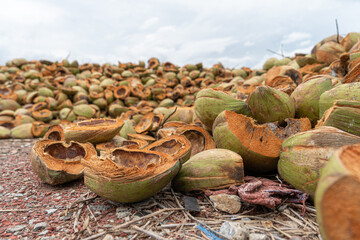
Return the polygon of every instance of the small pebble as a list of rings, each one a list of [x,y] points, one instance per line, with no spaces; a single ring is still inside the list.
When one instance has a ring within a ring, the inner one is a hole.
[[[26,228],[28,226],[26,225],[17,225],[8,229],[9,232],[17,232],[22,230]]]
[[[35,224],[35,225],[33,229],[34,231],[38,231],[42,229],[46,228],[47,224],[46,222],[42,222]]]
[[[46,214],[50,215],[56,212],[58,210],[56,209],[49,209],[45,211],[48,213]]]
[[[230,214],[234,214],[240,211],[241,207],[240,197],[236,195],[220,194],[216,195],[214,195],[210,196],[210,199],[214,204],[217,209],[221,211],[226,212]]]
[[[268,238],[265,234],[254,233],[251,233],[249,236],[249,240],[269,240],[269,236]]]
[[[114,240],[114,237],[112,235],[108,234],[104,236],[106,237],[103,238],[103,240]]]

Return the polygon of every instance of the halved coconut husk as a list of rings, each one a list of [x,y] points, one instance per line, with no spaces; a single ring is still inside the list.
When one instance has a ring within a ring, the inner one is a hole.
[[[62,141],[55,141],[46,139],[37,141],[34,145],[31,152],[30,157],[32,167],[35,172],[40,178],[44,182],[52,185],[56,185],[72,181],[82,177],[84,166],[79,162],[83,159],[90,161],[91,157],[96,155],[96,151],[92,145],[88,143],[83,143],[74,142],[66,143]]]
[[[158,130],[156,134],[156,138],[158,139],[162,138],[175,134],[176,131],[178,127],[185,126],[186,126],[190,125],[184,122],[176,121],[172,121],[170,122],[166,122],[163,126],[163,127]]]
[[[244,170],[242,157],[234,152],[226,149],[211,149],[199,153],[191,157],[187,162],[183,164],[181,169],[173,181],[172,184],[175,190],[184,192],[197,191],[203,191],[211,189],[220,189],[228,187],[232,185],[239,185],[244,183]]]
[[[129,97],[131,92],[130,93],[130,88],[128,86],[122,85],[115,88],[117,89],[114,90],[114,94],[115,98],[119,99],[124,100],[128,97]]]
[[[169,183],[178,172],[180,168],[180,162],[167,154],[153,151],[134,149],[121,149],[112,150],[108,158],[102,159],[96,159],[93,161],[82,161],[86,167],[84,180],[85,184],[90,190],[103,197],[110,200],[123,203],[138,202],[146,199],[154,195]]]
[[[31,132],[34,137],[43,137],[48,130],[50,126],[50,124],[47,124],[43,122],[39,121],[35,121],[31,123],[33,124],[32,125]]]
[[[153,118],[153,122],[152,129],[154,131],[158,130],[162,124],[164,120],[164,115],[160,114],[154,114]]]
[[[317,212],[317,222],[318,222],[322,238],[327,240],[344,239],[355,240],[360,238],[360,180],[360,144],[355,144],[342,147],[333,154],[328,163],[324,168],[316,191],[315,200],[315,205]]]
[[[181,135],[173,135],[161,139],[145,147],[144,149],[152,151],[162,152],[168,154],[174,158],[179,159],[182,164],[186,162],[190,157],[191,151],[191,143],[185,136]]]
[[[327,127],[323,126],[309,131],[298,133],[288,138],[282,143],[279,162],[278,163],[278,171],[281,177],[297,189],[307,193],[313,198],[314,196],[318,181],[325,165],[328,161],[333,153],[339,148],[345,145],[360,143],[360,137],[353,135],[332,127]]]
[[[116,119],[92,119],[88,120],[82,121],[79,122],[63,126],[65,138],[66,142],[72,141],[96,143],[106,142],[112,139],[120,130],[124,123],[122,120]]]
[[[40,121],[45,122],[49,122],[53,119],[53,115],[51,111],[47,109],[43,109],[41,110],[32,112],[33,117],[37,120]]]
[[[144,134],[134,134],[130,133],[127,135],[129,140],[138,139],[146,141],[151,143],[151,142],[155,141],[155,138],[151,136]]]
[[[153,118],[154,114],[152,112],[145,115],[141,118],[139,122],[135,127],[135,131],[138,133],[143,133],[151,130],[152,128]]]
[[[44,139],[52,140],[57,141],[65,141],[65,137],[63,128],[59,125],[52,125],[54,126],[50,126],[48,130],[45,134],[43,138]]]
[[[204,128],[197,126],[191,125],[187,125],[189,126],[185,126],[179,127],[177,128],[175,134],[178,135],[182,135],[186,137],[191,143],[191,153],[190,157],[196,154],[205,150],[212,149],[216,147],[215,143],[211,136]]]
[[[213,127],[213,135],[217,148],[223,148],[231,150],[241,155],[244,161],[245,170],[250,172],[261,173],[275,170],[277,165],[281,145],[284,139],[293,134],[300,131],[308,131],[311,127],[310,121],[306,118],[302,119],[287,119],[285,122],[287,123],[285,128],[281,128],[275,123],[270,123],[259,125],[257,125],[253,119],[246,116],[229,111],[223,111],[215,120]]]

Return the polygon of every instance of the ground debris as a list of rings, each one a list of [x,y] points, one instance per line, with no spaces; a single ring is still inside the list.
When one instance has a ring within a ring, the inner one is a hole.
[[[29,152],[35,140],[17,140],[9,139],[0,141],[0,166],[2,173],[0,180],[0,239],[14,238],[43,239],[102,239],[106,236],[116,239],[147,239],[151,236],[160,239],[206,239],[205,235],[197,226],[202,226],[209,232],[225,235],[224,232],[219,232],[225,221],[242,227],[249,237],[264,236],[270,239],[288,239],[292,237],[307,239],[319,239],[318,227],[316,223],[315,212],[312,204],[306,203],[306,212],[302,215],[302,204],[286,203],[279,210],[269,209],[242,201],[241,209],[238,213],[229,215],[214,208],[214,205],[205,194],[190,194],[186,196],[196,198],[200,209],[199,213],[186,211],[182,201],[184,197],[181,193],[173,192],[171,188],[167,188],[148,200],[135,204],[124,204],[114,203],[101,198],[92,193],[86,188],[81,180],[55,187],[42,183],[30,167]],[[42,223],[42,228],[35,232],[35,226]],[[225,236],[221,239],[230,239]]]

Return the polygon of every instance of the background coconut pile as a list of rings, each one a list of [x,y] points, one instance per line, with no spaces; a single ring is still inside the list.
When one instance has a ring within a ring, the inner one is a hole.
[[[350,33],[343,38],[336,35],[324,39],[315,46],[310,54],[298,54],[294,57],[281,59],[271,58],[266,61],[262,69],[227,69],[220,63],[206,69],[200,64],[188,64],[181,67],[169,62],[161,63],[155,58],[149,59],[147,63],[89,64],[79,65],[77,61],[72,62],[28,61],[24,59],[13,59],[0,68],[0,138],[42,138],[34,144],[31,154],[31,166],[43,182],[53,185],[63,184],[83,177],[85,184],[91,191],[104,198],[118,203],[133,203],[148,199],[164,189],[171,187],[172,196],[179,193],[192,194],[205,196],[215,208],[229,214],[241,214],[241,209],[230,210],[224,202],[240,202],[269,209],[279,209],[285,203],[303,204],[303,211],[310,210],[315,199],[318,221],[323,239],[360,239],[360,207],[360,33]],[[206,226],[202,231],[209,239],[228,238],[248,239],[249,235],[246,231],[218,232]],[[280,230],[278,239],[289,239],[292,235]],[[147,231],[147,235],[161,239],[160,235]],[[194,218],[191,214],[185,213],[187,219]],[[175,198],[180,211],[183,207]]]

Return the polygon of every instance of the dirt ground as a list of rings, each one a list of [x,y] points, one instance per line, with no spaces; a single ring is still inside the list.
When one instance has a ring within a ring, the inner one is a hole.
[[[0,141],[0,239],[105,239],[231,239],[224,235],[225,222],[236,223],[237,239],[319,239],[318,227],[316,223],[315,210],[311,203],[307,203],[305,215],[302,211],[302,204],[283,204],[280,208],[273,210],[258,206],[242,203],[240,212],[232,215],[217,210],[207,196],[200,194],[190,196],[197,199],[200,207],[200,211],[191,212],[183,209],[184,194],[174,193],[169,186],[150,199],[136,204],[120,204],[106,200],[89,191],[83,183],[82,179],[71,183],[58,186],[52,186],[42,183],[32,170],[29,157],[32,146],[36,140],[10,139]],[[218,232],[223,224],[223,231]]]

